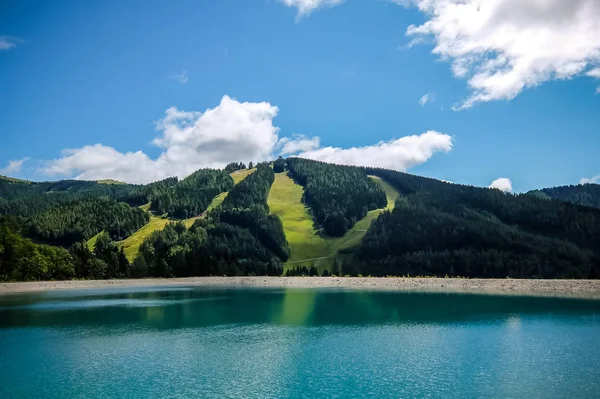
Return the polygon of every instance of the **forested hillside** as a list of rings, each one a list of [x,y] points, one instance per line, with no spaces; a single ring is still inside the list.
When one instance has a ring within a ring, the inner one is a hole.
[[[13,217],[0,216],[0,281],[62,280],[76,278],[99,279],[125,277],[130,276],[129,263],[124,254],[110,238],[108,233],[101,234],[98,238],[92,253],[83,242],[76,242],[69,251],[62,247],[34,243],[31,239],[23,237],[20,223]]]
[[[30,231],[32,235],[42,241],[64,246],[69,246],[76,242],[88,239],[104,230],[115,240],[122,240],[149,222],[149,214],[138,208],[133,208],[125,203],[106,198],[88,198],[86,199],[62,204],[34,216],[30,222]]]
[[[484,277],[594,278],[600,277],[600,210],[557,201],[553,201],[530,195],[510,195],[497,190],[452,184],[393,171],[367,168],[366,172],[380,177],[395,187],[401,195],[393,212],[382,215],[372,224],[351,262],[344,265],[346,273],[369,275],[422,275]]]
[[[200,170],[181,180],[171,178],[145,185],[70,180],[38,183],[0,177],[0,280],[190,276],[199,275],[280,275],[290,255],[290,246],[279,215],[286,218],[286,231],[294,236],[294,273],[315,272],[333,266],[336,274],[384,276],[389,275],[423,275],[475,277],[600,278],[600,214],[597,185],[592,184],[544,189],[521,195],[506,194],[498,190],[460,185],[389,170],[340,166],[296,158],[280,159],[247,170],[242,162],[229,164],[227,168],[234,171],[231,176],[224,170]],[[124,251],[124,238],[143,231],[130,257],[136,261],[130,266]],[[395,201],[395,208],[387,203],[383,186]],[[310,268],[313,258],[320,260],[319,268]],[[276,171],[280,184],[272,191]],[[270,215],[268,198],[277,210]],[[151,217],[158,227],[146,225]],[[317,241],[321,248],[313,252]],[[171,222],[182,218],[186,223]]]
[[[223,192],[228,191],[233,187],[234,183],[228,172],[222,170],[202,169],[193,173],[173,186],[154,191],[150,209],[159,215],[166,213],[171,217],[183,219],[199,215],[205,211],[214,197]]]
[[[386,196],[381,186],[369,179],[366,173],[360,168],[336,165],[298,158],[288,158],[286,164],[289,174],[296,182],[304,187],[304,199],[313,211],[315,219],[323,228],[326,234],[333,236],[341,236],[359,220],[365,216],[369,210],[385,207],[387,203]]]
[[[281,222],[277,216],[268,214],[267,196],[274,179],[273,170],[266,164],[259,164],[256,170],[233,188],[220,206],[209,213],[205,219],[199,219],[188,229],[181,223],[167,225],[163,230],[154,232],[142,245],[132,268],[134,274],[139,277],[146,276],[168,277],[175,276],[221,275],[280,275],[283,271],[283,263],[289,256],[289,248],[283,230]]]
[[[574,185],[546,188],[529,192],[531,194],[544,198],[549,198],[569,202],[580,205],[600,208],[600,184],[581,184],[579,185]]]
[[[161,191],[177,183],[177,178],[169,178],[146,185],[116,184],[102,184],[92,181],[66,180],[54,182],[15,182],[0,178],[0,214],[29,217],[47,210],[58,205],[85,199],[105,197],[126,203],[132,206],[138,206],[149,202],[154,192]]]

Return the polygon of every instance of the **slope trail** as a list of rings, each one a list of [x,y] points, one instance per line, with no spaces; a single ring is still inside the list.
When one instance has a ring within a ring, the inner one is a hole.
[[[150,203],[141,206],[140,208],[150,213],[150,222],[144,226],[127,238],[119,243],[119,246],[123,248],[127,258],[131,263],[136,258],[140,247],[143,242],[152,232],[163,229],[168,223],[173,222],[182,221],[188,229],[190,228],[196,220],[204,217],[209,212],[220,205],[227,196],[229,192],[224,192],[217,195],[211,202],[206,211],[199,215],[188,219],[180,220],[170,219],[166,217],[160,217],[153,214],[149,211]],[[240,170],[229,174],[234,179],[234,184],[237,184],[255,171],[256,168]],[[93,249],[93,245],[97,236],[93,236],[86,244]]]
[[[367,215],[359,221],[342,237],[324,237],[319,235],[308,207],[302,201],[304,188],[294,182],[287,172],[277,173],[269,194],[268,203],[271,213],[279,216],[282,221],[286,237],[290,246],[291,252],[290,258],[285,265],[286,270],[295,265],[305,262],[315,265],[320,272],[326,269],[331,269],[335,255],[341,250],[357,245],[365,235],[372,221],[378,217],[383,211],[393,209],[395,201],[399,194],[393,187],[383,180],[374,176],[368,176],[381,185],[386,194],[387,202],[386,208],[369,211]]]

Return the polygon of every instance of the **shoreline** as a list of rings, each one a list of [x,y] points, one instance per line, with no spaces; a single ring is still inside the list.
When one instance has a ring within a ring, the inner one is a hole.
[[[600,299],[600,280],[554,280],[532,279],[482,279],[446,278],[346,277],[268,277],[260,276],[252,277],[240,276],[238,277],[213,277],[163,278],[100,280],[76,280],[0,283],[0,295],[14,293],[42,292],[79,289],[169,286],[213,286],[280,288],[336,288],[368,290],[449,292],[464,293],[537,296],[555,296]]]

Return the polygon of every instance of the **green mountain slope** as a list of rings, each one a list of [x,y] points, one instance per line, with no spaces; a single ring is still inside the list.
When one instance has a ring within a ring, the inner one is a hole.
[[[497,190],[460,185],[388,170],[342,166],[292,158],[247,169],[240,163],[229,164],[230,171],[201,170],[180,181],[173,178],[145,185],[119,184],[72,180],[52,182],[30,182],[0,177],[0,280],[53,278],[164,277],[201,275],[278,274],[281,270],[315,266],[320,271],[337,269],[341,262],[344,275],[422,275],[480,277],[600,278],[600,186],[593,184],[548,188],[521,195],[506,194]],[[65,246],[58,249],[41,243]]]
[[[169,223],[179,221],[174,219],[170,219],[166,217],[158,217],[151,213],[149,223],[144,226],[119,244],[124,250],[126,257],[132,263],[138,254],[141,245],[153,232],[162,230]],[[230,173],[230,176],[233,178],[234,184],[237,184],[249,175],[253,173],[256,169],[255,168],[242,170]],[[214,197],[205,212],[210,212],[221,204],[227,196],[229,192],[223,192]],[[195,221],[203,217],[203,214],[188,218],[183,220],[184,225],[189,229]],[[139,207],[148,212],[152,204],[149,203]],[[88,246],[93,245],[90,239]]]
[[[582,184],[578,185],[573,185],[556,187],[530,191],[528,194],[536,195],[542,197],[554,199],[569,202],[580,205],[600,208],[600,184]]]
[[[290,246],[291,251],[290,258],[285,265],[287,269],[300,265],[315,265],[320,272],[326,269],[331,269],[333,260],[340,250],[347,249],[360,243],[370,225],[384,210],[393,209],[398,193],[393,187],[377,177],[371,178],[382,186],[386,194],[387,203],[386,208],[369,211],[366,216],[358,221],[342,237],[328,237],[320,233],[315,227],[315,222],[308,207],[303,203],[304,189],[290,178],[288,172],[276,174],[274,182],[269,193],[268,202],[271,213],[277,215],[281,218],[285,234]]]
[[[383,178],[401,193],[394,210],[381,216],[372,225],[353,258],[346,265],[345,272],[349,274],[378,275],[422,275],[482,277],[600,278],[600,210],[526,194],[520,195],[506,194],[498,190],[453,184],[388,170],[366,169],[367,172]]]

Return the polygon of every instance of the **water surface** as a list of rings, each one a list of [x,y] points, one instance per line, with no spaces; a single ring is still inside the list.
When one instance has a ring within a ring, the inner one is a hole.
[[[55,398],[113,397],[146,398],[154,397],[261,398],[413,398],[600,398],[600,300],[455,294],[360,291],[325,289],[275,289],[139,287],[54,292],[0,296],[0,398],[34,397]]]

